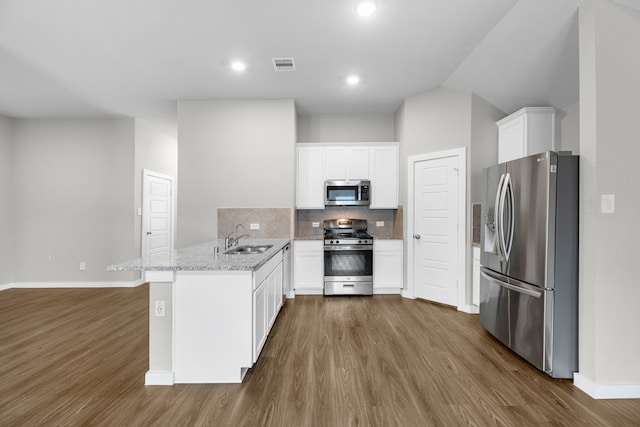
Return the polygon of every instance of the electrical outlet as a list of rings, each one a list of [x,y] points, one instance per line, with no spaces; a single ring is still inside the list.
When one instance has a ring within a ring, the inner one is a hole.
[[[86,262],[80,262],[80,263],[79,267],[80,271],[85,271],[86,269]]]
[[[260,229],[260,224],[258,223],[254,223],[250,224],[250,229],[252,230],[256,230]]]
[[[602,194],[601,197],[601,213],[607,214],[611,214],[615,213],[615,198],[614,194]]]
[[[157,301],[155,301],[155,316],[158,317],[164,317],[165,315],[165,301],[161,300]]]
[[[318,228],[320,226],[319,222],[312,222],[312,227],[314,228]]]
[[[385,224],[384,221],[376,221],[376,227],[384,227]]]

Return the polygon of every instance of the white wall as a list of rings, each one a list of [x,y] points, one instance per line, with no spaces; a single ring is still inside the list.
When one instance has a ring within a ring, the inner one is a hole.
[[[292,208],[294,204],[296,114],[293,100],[216,100],[212,101],[179,101],[178,106],[178,141],[179,197],[176,247],[183,247],[203,241],[217,238],[217,209],[235,207]]]
[[[557,110],[556,115],[556,151],[571,151],[573,154],[580,155],[580,107],[579,102],[569,105]]]
[[[406,206],[408,198],[407,189],[408,172],[407,167],[408,157],[412,155],[430,153],[464,147],[467,151],[467,192],[465,212],[467,226],[466,235],[466,274],[467,300],[458,305],[471,305],[471,270],[472,266],[471,247],[471,202],[479,202],[482,188],[480,177],[483,169],[497,162],[497,128],[494,122],[506,115],[498,109],[470,92],[438,88],[407,98],[396,114],[396,134],[400,142],[400,203]],[[405,253],[412,241],[405,239]],[[407,216],[403,224],[408,225]]]
[[[580,338],[580,369],[577,382],[587,389],[592,385],[596,391],[609,390],[605,386],[633,385],[636,396],[640,396],[640,337],[638,333],[640,290],[635,266],[640,258],[637,227],[640,204],[640,168],[636,165],[640,154],[638,140],[638,100],[640,96],[640,82],[637,77],[640,73],[640,21],[605,0],[585,0],[580,9],[580,137],[581,171]],[[601,194],[615,194],[615,214],[600,214],[600,198]]]
[[[11,210],[12,203],[11,196],[11,156],[13,135],[12,134],[13,120],[7,117],[0,116],[0,287],[4,284],[12,283],[13,279],[13,240]]]
[[[154,125],[153,123],[140,119],[135,119],[135,147],[134,182],[134,197],[136,210],[142,207],[142,171],[145,169],[171,176],[177,179],[173,182],[177,184],[178,166],[177,154],[178,156],[177,138]],[[134,235],[139,236],[137,240],[135,249],[137,256],[141,256],[141,230],[142,224],[140,216],[136,216],[134,223]],[[177,205],[177,190],[174,194],[174,205]],[[174,212],[174,231],[175,229],[175,216],[176,212]]]
[[[299,115],[297,124],[298,142],[390,142],[395,141],[395,118],[393,113],[388,114],[340,115]]]
[[[467,91],[460,91],[440,88],[421,93],[405,99],[402,109],[401,120],[397,125],[400,129],[396,132],[402,135],[400,150],[400,204],[406,207],[407,195],[407,160],[410,155],[429,153],[456,148],[469,146],[471,131],[471,93]]]
[[[14,123],[14,137],[11,161],[12,165],[13,238],[14,283],[53,282],[85,282],[130,281],[134,275],[129,272],[106,272],[108,264],[137,257],[132,217],[134,213],[133,197],[134,123],[132,119],[16,119]],[[79,271],[79,264],[86,261],[86,271]]]

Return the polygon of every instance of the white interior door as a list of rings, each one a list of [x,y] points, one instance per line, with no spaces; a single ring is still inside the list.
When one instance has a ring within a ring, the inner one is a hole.
[[[413,255],[413,274],[416,297],[454,306],[458,306],[458,251],[462,249],[458,247],[458,209],[462,208],[458,206],[459,176],[459,156],[451,156],[414,162],[413,180],[414,198]]]
[[[172,217],[173,207],[173,197],[172,191],[173,185],[173,178],[169,176],[145,170],[143,174],[142,243],[142,256],[154,259],[167,259],[173,248],[173,233],[172,229],[173,221]]]

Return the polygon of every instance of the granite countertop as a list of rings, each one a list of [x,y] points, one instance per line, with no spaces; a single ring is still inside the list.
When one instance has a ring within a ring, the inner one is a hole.
[[[230,255],[224,254],[224,239],[217,239],[181,249],[174,250],[169,259],[143,258],[108,266],[109,271],[145,271],[149,270],[158,271],[255,271],[263,265],[289,243],[289,239],[241,239],[238,245],[274,245],[262,254],[240,254]],[[219,254],[215,254],[215,247],[219,248]]]

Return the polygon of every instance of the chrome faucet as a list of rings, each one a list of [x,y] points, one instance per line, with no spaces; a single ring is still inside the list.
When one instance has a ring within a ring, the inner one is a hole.
[[[233,246],[237,245],[241,237],[248,237],[250,236],[245,227],[243,224],[237,224],[234,231],[230,232],[225,238],[225,250],[230,248]],[[244,234],[240,235],[238,235],[238,229],[240,226],[244,230]],[[234,234],[234,237],[231,237],[232,234]]]

